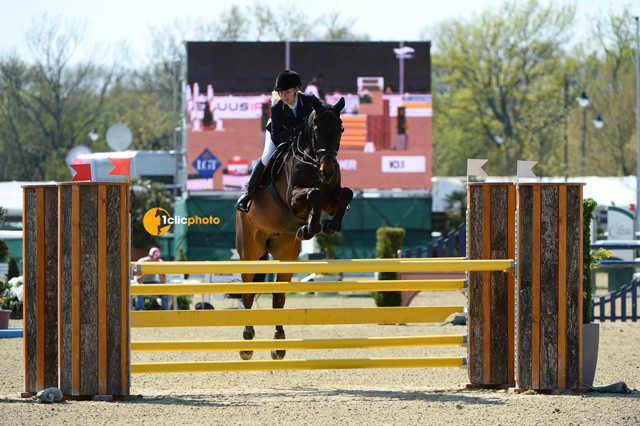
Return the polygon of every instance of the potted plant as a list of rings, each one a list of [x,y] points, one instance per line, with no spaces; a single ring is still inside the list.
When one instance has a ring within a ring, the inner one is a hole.
[[[583,201],[583,316],[582,320],[583,332],[582,352],[583,354],[583,385],[588,385],[592,387],[597,364],[599,337],[599,323],[592,323],[592,308],[593,286],[592,273],[598,266],[600,260],[609,258],[612,252],[602,248],[595,250],[591,250],[591,222],[593,212],[597,204],[595,200],[588,198]]]
[[[21,275],[20,277],[15,277],[4,283],[0,282],[0,328],[8,328],[8,318],[22,318],[23,300],[23,279]]]

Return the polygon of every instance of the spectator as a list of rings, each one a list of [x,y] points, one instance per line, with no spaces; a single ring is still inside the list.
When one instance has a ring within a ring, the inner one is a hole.
[[[134,269],[134,274],[138,283],[141,284],[153,284],[164,283],[166,282],[166,278],[165,274],[143,274]],[[162,262],[162,257],[160,249],[156,247],[152,247],[149,252],[149,255],[141,258],[137,261],[138,264],[144,262]],[[136,296],[136,310],[138,311],[145,310],[144,304],[145,296]],[[161,310],[168,310],[169,306],[169,299],[168,295],[161,295]]]

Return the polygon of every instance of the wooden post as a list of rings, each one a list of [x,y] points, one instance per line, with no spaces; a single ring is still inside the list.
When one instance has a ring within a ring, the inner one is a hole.
[[[23,190],[23,230],[24,322],[24,388],[23,397],[29,397],[44,389],[58,386],[58,221],[58,194],[56,185],[24,185]]]
[[[517,298],[518,353],[516,371],[516,384],[517,388],[546,390],[580,388],[582,377],[581,341],[582,307],[582,216],[583,205],[582,184],[527,184],[518,186],[518,232],[519,248]]]
[[[469,333],[469,387],[486,387],[514,385],[514,297],[515,279],[513,273],[497,272],[470,272],[469,277],[469,293],[468,297],[469,311],[468,329]],[[467,259],[515,259],[515,185],[511,183],[469,183],[467,191],[468,219],[468,231]]]
[[[65,396],[76,397],[92,397],[98,395],[122,396],[129,394],[130,382],[129,326],[130,308],[129,275],[130,254],[129,233],[129,183],[59,183],[59,272],[60,348],[59,352],[60,378],[60,388]]]

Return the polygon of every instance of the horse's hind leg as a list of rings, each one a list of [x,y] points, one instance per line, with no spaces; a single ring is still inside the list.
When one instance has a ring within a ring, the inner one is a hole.
[[[242,296],[243,304],[245,309],[251,309],[252,307],[255,296],[255,294],[243,294]],[[253,326],[245,326],[243,333],[243,338],[246,340],[252,340],[255,336],[255,331]],[[253,355],[253,351],[240,351],[240,355],[241,359],[246,360],[250,360]]]

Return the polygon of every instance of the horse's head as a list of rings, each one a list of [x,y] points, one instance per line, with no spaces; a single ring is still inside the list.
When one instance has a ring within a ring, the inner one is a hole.
[[[313,106],[314,110],[309,117],[307,125],[310,130],[311,140],[310,148],[319,165],[319,177],[321,181],[328,182],[332,179],[339,167],[336,157],[339,150],[341,137],[344,130],[340,116],[340,112],[344,108],[345,102],[343,97],[334,105],[330,105],[316,99]]]

